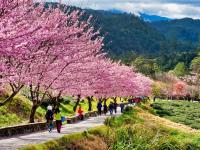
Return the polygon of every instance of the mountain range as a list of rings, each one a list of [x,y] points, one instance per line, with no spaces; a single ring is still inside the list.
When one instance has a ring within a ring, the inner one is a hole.
[[[104,41],[104,51],[106,51],[110,57],[117,59],[122,59],[126,54],[135,53],[142,56],[149,58],[157,59],[161,65],[170,64],[163,69],[171,69],[176,65],[178,61],[184,61],[188,66],[190,62],[196,55],[196,51],[199,39],[200,31],[200,20],[196,20],[189,18],[177,19],[173,19],[152,15],[144,14],[140,13],[140,16],[118,10],[107,10],[109,11],[100,10],[84,9],[85,15],[81,19],[87,19],[91,14],[93,17],[92,24],[96,30],[99,29],[102,36],[105,36]],[[70,7],[71,10],[77,9],[82,10],[81,8],[74,7]]]
[[[95,22],[92,24],[97,28],[101,28],[102,34],[108,33],[105,37],[105,49],[116,54],[123,53],[127,51],[134,51],[137,53],[147,55],[157,55],[161,50],[166,52],[173,51],[186,51],[195,49],[197,44],[199,40],[200,28],[200,21],[189,18],[177,19],[174,20],[167,18],[155,16],[160,21],[154,21],[156,20],[150,22],[146,21],[142,18],[133,14],[127,13],[114,13],[110,11],[96,10],[86,9],[86,13],[93,15]]]

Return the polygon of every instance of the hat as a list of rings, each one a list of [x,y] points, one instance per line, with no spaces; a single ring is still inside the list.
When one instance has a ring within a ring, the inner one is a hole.
[[[52,106],[49,105],[47,108],[47,110],[52,110]]]

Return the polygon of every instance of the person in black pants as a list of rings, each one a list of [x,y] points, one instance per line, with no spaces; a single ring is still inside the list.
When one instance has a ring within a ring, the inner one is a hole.
[[[108,108],[106,103],[104,102],[103,108],[104,114],[105,116],[107,114]]]
[[[48,131],[51,132],[53,128],[53,122],[54,116],[53,115],[52,106],[48,106],[47,109],[47,111],[45,117],[46,118]]]
[[[101,115],[102,111],[102,104],[101,100],[100,100],[97,105],[98,114]]]
[[[116,115],[117,112],[117,107],[118,105],[116,101],[115,101],[113,105],[114,105],[114,109]]]
[[[121,104],[120,103],[121,113],[125,112],[124,111],[124,105],[123,100]]]
[[[110,115],[114,114],[113,113],[113,110],[114,106],[113,102],[110,102],[109,107]]]

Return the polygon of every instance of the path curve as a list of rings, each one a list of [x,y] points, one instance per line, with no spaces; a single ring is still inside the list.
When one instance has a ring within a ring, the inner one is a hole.
[[[68,124],[63,126],[60,134],[58,133],[57,132],[55,128],[50,134],[48,131],[33,133],[26,135],[18,136],[0,140],[0,150],[17,150],[29,144],[37,144],[45,142],[50,140],[59,138],[65,135],[75,133],[84,131],[88,129],[89,128],[96,127],[102,125],[103,125],[104,121],[109,115],[104,116],[103,114],[102,116],[92,117],[86,120],[73,124]],[[118,113],[115,115],[112,116],[116,116],[120,115],[120,111],[118,107]]]

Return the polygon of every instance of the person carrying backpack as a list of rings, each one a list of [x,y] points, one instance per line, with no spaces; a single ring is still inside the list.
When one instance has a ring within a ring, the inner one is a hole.
[[[60,108],[56,108],[55,113],[55,118],[56,122],[57,132],[60,133],[61,131],[62,122],[61,117],[61,113],[59,109]]]
[[[49,106],[48,105],[47,110],[45,117],[46,118],[48,131],[51,132],[53,128],[53,115],[52,106]]]

